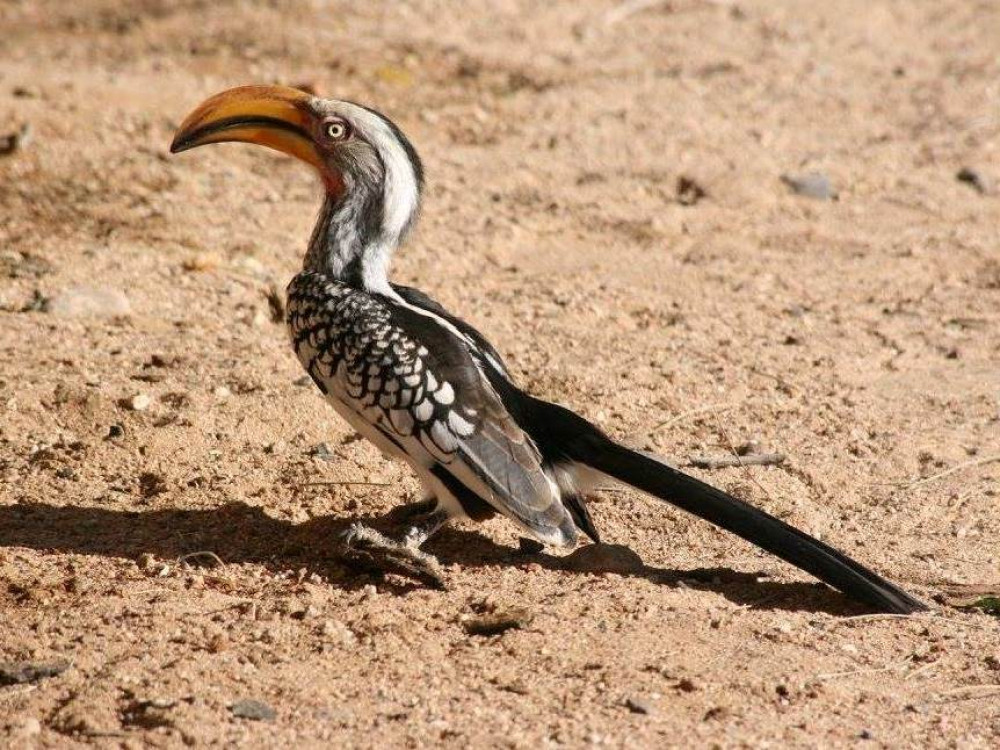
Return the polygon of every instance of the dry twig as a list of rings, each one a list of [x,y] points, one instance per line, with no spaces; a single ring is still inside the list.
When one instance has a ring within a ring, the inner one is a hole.
[[[969,685],[945,691],[937,695],[936,699],[940,702],[982,699],[1000,696],[1000,684],[981,684],[979,685]]]
[[[322,486],[375,486],[384,487],[391,486],[391,482],[365,481],[319,481],[305,482],[298,485],[299,487]]]
[[[714,457],[710,456],[693,456],[688,459],[687,466],[704,469],[713,469],[759,465],[781,465],[785,460],[785,455],[778,453],[764,453],[762,454],[752,454],[743,456],[737,455],[731,455]]]
[[[948,469],[924,478],[917,479],[905,485],[902,489],[906,490],[948,477],[963,470],[977,467],[1000,461],[1000,454],[997,454],[961,463]]]

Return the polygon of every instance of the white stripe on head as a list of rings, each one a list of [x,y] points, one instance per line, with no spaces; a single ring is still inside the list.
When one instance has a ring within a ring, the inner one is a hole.
[[[334,109],[354,125],[361,136],[373,146],[381,159],[384,171],[383,193],[384,197],[382,227],[384,239],[393,246],[401,241],[412,224],[419,206],[419,180],[415,165],[393,127],[386,119],[372,111],[350,102],[338,101],[330,103]]]

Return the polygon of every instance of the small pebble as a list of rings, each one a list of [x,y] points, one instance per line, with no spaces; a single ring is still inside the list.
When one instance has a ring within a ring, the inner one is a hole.
[[[684,206],[691,206],[695,205],[707,196],[707,191],[695,180],[686,176],[680,176],[677,181],[676,186],[676,194],[678,203]]]
[[[224,399],[228,398],[231,394],[231,390],[226,386],[222,385],[217,387],[213,391],[214,395],[219,398]]]
[[[515,607],[502,610],[467,619],[464,623],[464,629],[470,635],[479,635],[483,636],[496,635],[511,629],[520,629],[531,623],[534,615],[526,608],[522,607]]]
[[[107,438],[112,439],[116,439],[120,438],[124,436],[124,428],[119,424],[112,424],[109,428]]]
[[[330,461],[334,460],[334,456],[329,447],[325,442],[315,445],[310,451],[310,455],[325,461]]]
[[[782,175],[781,180],[796,194],[819,200],[837,200],[838,194],[828,176],[821,173],[807,173],[802,175]]]
[[[130,400],[129,404],[131,409],[138,412],[144,411],[148,409],[151,403],[151,400],[149,396],[145,394],[137,394]]]
[[[690,678],[681,678],[676,687],[680,692],[689,693],[697,691],[699,686]]]
[[[632,696],[626,699],[625,704],[628,709],[633,713],[645,715],[650,715],[655,713],[655,707],[653,703],[645,698]]]
[[[30,123],[24,123],[17,131],[0,136],[0,156],[4,156],[12,154],[19,150],[24,148],[29,145],[32,139],[32,129]]]
[[[977,168],[965,166],[956,173],[956,179],[969,185],[982,195],[991,195],[994,191],[994,185],[992,179]]]
[[[717,707],[712,707],[707,710],[703,717],[703,721],[723,720],[730,716],[730,710],[724,706],[715,706]]]
[[[162,368],[166,368],[174,366],[178,362],[178,358],[156,353],[153,353],[150,357],[148,364],[149,367]]]
[[[230,706],[230,710],[233,715],[240,718],[257,721],[271,721],[276,718],[277,712],[272,707],[265,703],[254,699],[244,699],[234,703]]]
[[[272,316],[264,312],[264,310],[260,308],[256,308],[251,321],[251,326],[258,328],[262,328],[272,321]],[[283,318],[280,318],[276,322],[281,323]]]
[[[343,623],[336,620],[325,620],[320,629],[320,633],[326,640],[347,647],[354,645],[357,641],[357,637],[352,630]]]

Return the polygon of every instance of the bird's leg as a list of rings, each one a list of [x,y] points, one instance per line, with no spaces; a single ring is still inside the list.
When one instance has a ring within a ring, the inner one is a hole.
[[[443,510],[434,510],[414,520],[408,525],[400,541],[396,541],[377,531],[360,523],[353,524],[344,535],[344,544],[349,555],[360,557],[380,568],[391,567],[401,569],[410,574],[428,581],[441,588],[447,588],[444,573],[436,557],[419,549],[426,541],[448,521],[448,513]]]

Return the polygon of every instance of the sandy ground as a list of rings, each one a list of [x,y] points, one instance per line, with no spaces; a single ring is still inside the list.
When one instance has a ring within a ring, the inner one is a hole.
[[[415,2],[401,3],[8,0],[0,5],[0,136],[30,123],[32,137],[0,163],[0,662],[69,663],[59,676],[0,687],[0,744],[26,747],[227,745],[474,746],[880,746],[995,747],[1000,740],[1000,620],[939,603],[952,586],[1000,586],[1000,432],[1000,197],[955,178],[963,166],[1000,180],[1000,5],[994,2],[676,0],[650,3]],[[519,553],[517,533],[503,520],[445,531],[429,548],[446,563],[454,588],[444,593],[349,567],[336,555],[335,537],[354,518],[380,519],[419,490],[409,473],[354,436],[303,378],[265,296],[295,274],[318,204],[317,184],[302,166],[257,148],[226,145],[171,158],[165,149],[180,118],[204,97],[232,84],[300,82],[386,110],[414,139],[430,176],[421,228],[395,262],[395,279],[422,287],[488,334],[532,391],[575,407],[620,437],[671,456],[721,455],[748,441],[789,456],[785,465],[697,473],[845,549],[933,603],[933,614],[909,619],[877,618],[744,543],[632,492],[600,492],[592,507],[606,539],[639,554],[569,558]],[[490,636],[468,634],[470,620],[520,606],[529,615],[521,628]],[[826,174],[838,200],[795,196],[781,175]],[[681,177],[707,193],[689,206],[677,196]],[[252,721],[246,698],[266,703],[276,716]]]

